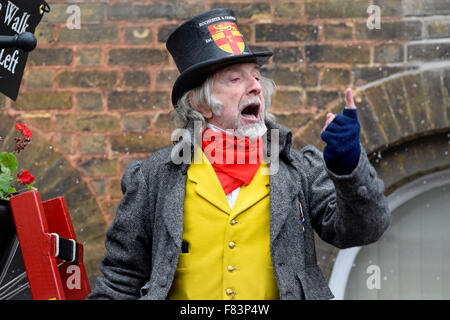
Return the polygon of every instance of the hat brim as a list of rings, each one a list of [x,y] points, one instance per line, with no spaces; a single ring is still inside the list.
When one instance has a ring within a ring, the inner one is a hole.
[[[201,85],[210,75],[219,70],[230,65],[238,63],[255,63],[261,66],[274,54],[270,51],[265,51],[263,52],[257,52],[249,54],[235,55],[219,58],[221,59],[211,59],[195,65],[187,69],[178,76],[173,86],[172,93],[172,103],[175,108],[178,101],[184,93]]]

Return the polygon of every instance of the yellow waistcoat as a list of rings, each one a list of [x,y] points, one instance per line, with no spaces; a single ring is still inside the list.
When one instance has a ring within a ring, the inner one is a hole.
[[[189,242],[189,252],[180,254],[174,281],[168,298],[173,299],[196,299],[200,300],[243,299],[278,299],[279,295],[270,256],[270,213],[269,176],[261,174],[262,167],[267,169],[267,164],[262,164],[249,185],[241,187],[235,206],[231,210],[227,199],[213,168],[201,150],[202,156],[202,164],[191,163],[187,173],[186,192],[184,205],[183,240]]]

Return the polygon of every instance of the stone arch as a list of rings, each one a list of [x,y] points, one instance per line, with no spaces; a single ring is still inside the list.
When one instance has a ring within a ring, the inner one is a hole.
[[[33,141],[26,149],[16,156],[19,163],[19,170],[28,169],[36,178],[35,186],[37,187],[42,199],[46,200],[63,195],[67,203],[71,218],[78,241],[84,245],[84,261],[89,280],[93,285],[93,281],[99,274],[99,264],[105,252],[104,245],[104,238],[106,227],[106,223],[95,196],[84,181],[81,173],[75,169],[60,151],[49,143],[37,130],[33,130]],[[14,127],[17,121],[12,117],[0,112],[0,136],[4,139],[0,144],[0,152],[13,150],[15,145],[14,138],[17,132]]]
[[[438,67],[404,72],[370,83],[358,88],[355,93],[355,100],[358,107],[358,115],[361,125],[361,141],[367,152],[369,159],[376,169],[378,174],[385,184],[385,194],[389,195],[398,188],[408,182],[428,174],[450,168],[450,110],[448,106],[450,101],[450,66]],[[319,138],[328,112],[341,113],[345,105],[345,100],[336,100],[328,105],[325,111],[320,114],[308,124],[295,132],[294,137],[294,147],[299,149],[305,145],[312,144],[323,150],[325,143]],[[338,250],[317,238],[317,247],[319,262],[325,274],[330,275]]]
[[[388,194],[402,181],[406,182],[405,177],[412,177],[435,170],[439,170],[450,166],[450,161],[448,155],[449,147],[447,134],[450,130],[450,110],[447,106],[449,102],[450,78],[450,66],[444,69],[440,68],[406,72],[374,82],[363,87],[358,88],[355,94],[355,100],[358,107],[358,115],[361,126],[361,141],[365,148],[373,165],[380,170],[380,175],[385,181]],[[297,149],[308,144],[314,145],[321,149],[326,145],[319,137],[328,112],[340,113],[345,105],[344,100],[337,100],[330,104],[328,108],[309,123],[296,132],[294,138],[294,145]],[[401,169],[394,172],[387,170],[387,159],[392,160],[392,165],[397,165]],[[415,162],[414,171],[403,166]],[[428,155],[424,152],[419,151],[425,147],[430,148]],[[411,150],[408,156],[401,154],[406,151]]]

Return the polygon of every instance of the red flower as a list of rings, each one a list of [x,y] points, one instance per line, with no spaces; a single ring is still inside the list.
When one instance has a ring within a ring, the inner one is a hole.
[[[23,132],[26,128],[26,124],[16,123],[15,127],[20,133],[24,133]]]
[[[23,135],[28,138],[31,138],[32,134],[32,131],[29,129],[24,129],[22,132]]]
[[[22,183],[26,185],[30,184],[35,181],[35,177],[30,174],[29,170],[23,170],[18,176],[18,178],[21,182]]]

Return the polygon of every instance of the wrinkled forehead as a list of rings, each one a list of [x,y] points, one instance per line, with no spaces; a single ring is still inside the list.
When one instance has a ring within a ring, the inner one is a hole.
[[[237,63],[239,64],[234,64],[223,68],[215,72],[214,77],[218,77],[223,76],[230,73],[237,72],[247,72],[251,73],[254,72],[259,74],[260,72],[260,68],[258,64],[254,63]]]

